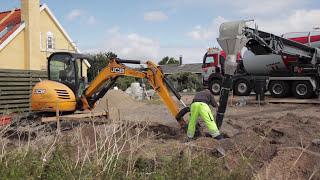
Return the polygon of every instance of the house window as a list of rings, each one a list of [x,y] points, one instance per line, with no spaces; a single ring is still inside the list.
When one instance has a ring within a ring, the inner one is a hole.
[[[52,32],[48,31],[47,34],[47,49],[53,49],[54,47],[54,37]]]
[[[0,32],[0,39],[4,37],[10,30],[14,28],[15,24],[11,24],[7,26],[4,30]]]

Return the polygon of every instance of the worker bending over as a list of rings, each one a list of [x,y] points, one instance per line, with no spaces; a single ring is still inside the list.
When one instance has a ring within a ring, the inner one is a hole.
[[[191,115],[188,127],[187,135],[189,139],[190,139],[194,138],[197,121],[197,119],[199,115],[202,117],[206,124],[209,130],[212,137],[219,140],[223,139],[223,137],[221,136],[216,124],[214,120],[214,117],[209,107],[210,103],[213,107],[218,107],[218,105],[214,97],[210,92],[208,88],[208,86],[204,86],[204,90],[196,94],[192,102],[190,111]]]

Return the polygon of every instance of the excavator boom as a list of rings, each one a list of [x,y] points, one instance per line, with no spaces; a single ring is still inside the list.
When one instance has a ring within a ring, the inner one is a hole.
[[[103,69],[89,86],[84,92],[81,98],[82,105],[82,109],[93,109],[96,101],[105,95],[115,82],[119,76],[128,76],[140,78],[146,78],[168,108],[172,114],[177,120],[180,125],[184,125],[185,122],[182,116],[187,113],[189,109],[183,102],[179,94],[168,81],[162,72],[163,71],[152,62],[148,60],[146,63],[148,68],[146,73],[135,70],[125,66],[120,63],[130,63],[139,64],[141,61],[134,61],[118,59],[115,59],[110,61],[108,66]],[[167,85],[170,89],[182,103],[185,108],[180,112],[172,97],[167,87]],[[109,84],[101,90],[101,86],[105,84],[107,80],[110,80]],[[92,99],[93,95],[97,93],[99,94],[96,97]]]

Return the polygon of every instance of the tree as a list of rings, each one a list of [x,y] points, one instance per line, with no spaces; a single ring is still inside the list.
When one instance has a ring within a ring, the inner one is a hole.
[[[92,81],[95,77],[104,67],[108,66],[110,60],[116,58],[117,56],[116,54],[112,52],[106,52],[108,53],[103,52],[100,52],[100,53],[92,55],[93,59],[94,60],[88,60],[92,67],[88,68],[88,77],[89,81]]]
[[[190,72],[186,72],[182,71],[168,76],[168,78],[170,82],[178,91],[183,91],[184,89],[188,89],[186,90],[190,91],[193,89],[197,90],[198,91],[202,89],[201,83],[197,76],[197,75],[194,74]]]
[[[179,64],[179,61],[175,59],[172,57],[168,58],[170,57],[167,56],[165,57],[158,63],[159,65],[174,64]]]

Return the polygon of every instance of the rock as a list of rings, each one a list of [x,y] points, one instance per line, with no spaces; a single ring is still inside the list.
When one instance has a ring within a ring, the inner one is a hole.
[[[216,146],[216,150],[223,156],[226,156],[226,152],[223,148],[218,146],[217,148]]]
[[[307,124],[309,123],[309,121],[307,117],[303,117],[305,118],[301,118],[299,121],[300,123]]]
[[[320,146],[320,139],[313,139],[312,141],[312,145],[313,144],[317,146]]]

